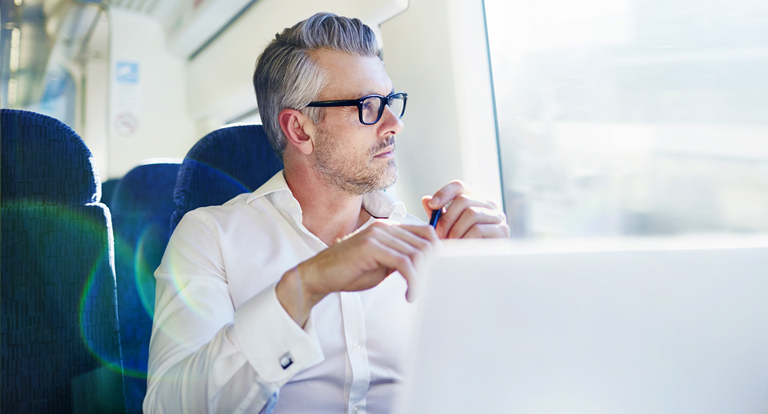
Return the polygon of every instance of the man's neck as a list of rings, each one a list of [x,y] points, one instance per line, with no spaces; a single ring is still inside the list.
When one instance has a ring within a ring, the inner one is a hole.
[[[349,194],[329,183],[314,171],[307,171],[299,172],[286,166],[285,178],[289,188],[302,208],[302,223],[305,228],[329,246],[341,238],[353,232],[367,222],[371,216],[362,206],[363,196]]]

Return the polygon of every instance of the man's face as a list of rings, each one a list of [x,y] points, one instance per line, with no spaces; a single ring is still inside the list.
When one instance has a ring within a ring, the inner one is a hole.
[[[359,121],[358,108],[354,106],[324,108],[325,115],[318,125],[314,151],[317,170],[333,185],[349,194],[360,195],[388,188],[397,180],[397,170],[394,156],[395,148],[395,135],[402,130],[403,124],[387,106],[379,121],[372,125],[364,125]],[[372,94],[387,95],[393,91],[393,87],[381,61],[376,57],[361,57],[335,51],[323,50],[316,54],[317,63],[326,73],[328,83],[318,97],[317,101],[356,99]]]

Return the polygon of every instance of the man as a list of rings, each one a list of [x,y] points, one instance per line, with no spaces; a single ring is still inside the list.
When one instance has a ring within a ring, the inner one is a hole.
[[[422,260],[442,238],[481,237],[507,237],[509,230],[504,216],[494,204],[469,194],[460,182],[451,183],[423,201],[425,210],[445,209],[436,230],[405,214],[403,205],[382,192],[396,180],[394,153],[395,136],[401,131],[406,94],[396,93],[380,59],[374,33],[358,20],[319,13],[276,36],[259,58],[253,79],[265,130],[276,152],[283,158],[285,169],[253,193],[240,195],[224,205],[188,212],[175,231],[156,274],[157,295],[150,353],[148,391],[144,404],[145,412],[315,412],[388,413],[396,384],[402,380],[402,353],[407,341],[412,308],[403,297]]]

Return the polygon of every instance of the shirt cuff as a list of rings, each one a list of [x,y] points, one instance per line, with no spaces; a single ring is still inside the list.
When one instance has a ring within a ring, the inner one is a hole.
[[[300,372],[323,361],[324,357],[314,326],[312,311],[303,330],[290,316],[280,303],[276,296],[276,282],[246,302],[237,309],[234,319],[234,328],[235,340],[250,364],[261,378],[280,387]]]

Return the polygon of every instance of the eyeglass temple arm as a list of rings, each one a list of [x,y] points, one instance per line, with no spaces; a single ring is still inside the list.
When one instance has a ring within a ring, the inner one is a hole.
[[[312,102],[307,105],[309,107],[330,107],[353,106],[358,106],[359,102],[358,100],[345,100],[341,101],[324,101]]]

